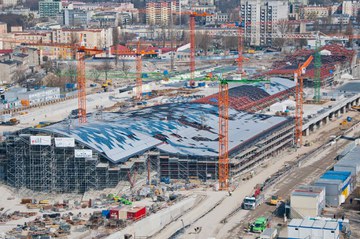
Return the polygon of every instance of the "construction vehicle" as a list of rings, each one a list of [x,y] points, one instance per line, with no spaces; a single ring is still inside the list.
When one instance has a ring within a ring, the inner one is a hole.
[[[243,201],[242,206],[243,209],[248,210],[253,210],[264,202],[264,196],[261,194],[260,194],[256,196],[255,195],[251,196],[246,196]]]
[[[255,220],[255,221],[251,226],[250,231],[256,233],[260,233],[264,231],[266,229],[267,225],[267,218],[263,217],[260,217]]]
[[[16,118],[11,118],[10,120],[6,121],[2,121],[1,124],[3,125],[7,125],[11,126],[13,125],[17,125],[21,122]]]
[[[270,200],[270,205],[274,205],[274,206],[278,205],[278,203],[283,199],[277,195],[273,195]]]
[[[360,111],[360,106],[352,106],[351,108],[354,110]]]
[[[306,140],[304,145],[305,147],[309,147],[312,146],[312,142],[311,142],[307,140]]]
[[[107,87],[112,85],[112,81],[113,80],[109,79],[107,80],[102,84],[102,88],[107,88]]]

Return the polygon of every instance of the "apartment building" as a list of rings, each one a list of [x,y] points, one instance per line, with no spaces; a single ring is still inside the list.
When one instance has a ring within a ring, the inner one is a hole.
[[[288,7],[288,1],[282,0],[248,0],[241,3],[240,15],[245,25],[244,31],[246,36],[246,43],[252,46],[271,46],[273,38],[269,36],[278,33],[279,29],[278,25],[279,21],[288,19],[289,8]]]
[[[149,25],[157,25],[166,26],[170,24],[171,18],[171,13],[174,12],[172,13],[178,12],[179,6],[179,1],[175,0],[163,0],[157,1],[159,0],[154,0],[146,3],[146,23]]]
[[[229,14],[227,13],[215,13],[208,16],[206,16],[206,25],[213,25],[220,24],[224,24],[229,22]]]
[[[1,71],[0,78],[0,84],[9,84],[12,80],[12,78],[16,71],[17,67],[17,62],[10,60],[3,60],[5,61],[0,61],[0,73]]]
[[[64,9],[64,25],[67,26],[86,26],[88,23],[90,19],[90,12],[84,10],[74,9]]]
[[[57,0],[41,0],[43,1],[39,1],[39,13],[40,17],[56,17],[62,10],[62,5],[61,1]]]
[[[346,0],[342,2],[342,14],[347,14],[351,16],[357,16],[360,8],[360,1],[358,0]]]
[[[7,32],[7,23],[1,22],[0,23],[0,34],[6,34]]]
[[[300,14],[301,18],[305,19],[309,19],[313,20],[317,18],[321,18],[328,17],[329,15],[329,8],[325,6],[305,6],[300,9]]]

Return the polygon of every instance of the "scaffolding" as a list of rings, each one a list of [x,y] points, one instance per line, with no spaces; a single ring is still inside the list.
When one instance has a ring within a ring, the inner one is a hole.
[[[35,132],[31,132],[13,134],[8,136],[5,143],[7,160],[6,168],[7,183],[11,186],[19,189],[24,187],[34,191],[65,193],[69,192],[82,193],[91,189],[103,189],[108,187],[109,179],[108,163],[101,163],[98,154],[93,153],[92,157],[86,158],[78,158],[74,156],[74,147],[63,147],[65,148],[56,147],[52,139],[50,145],[30,145],[30,136]],[[117,180],[120,178],[113,177]],[[51,135],[52,138],[56,136]]]
[[[75,156],[75,149],[86,149],[82,143],[76,142],[75,147],[56,147],[54,138],[59,137],[53,133],[40,133],[35,129],[26,129],[7,136],[4,144],[6,151],[6,178],[8,185],[18,189],[25,188],[35,191],[62,193],[81,193],[91,190],[100,190],[117,187],[118,183],[131,180],[135,181],[136,175],[147,174],[147,181],[150,185],[154,179],[159,180],[163,177],[185,181],[196,180],[204,181],[217,180],[218,176],[218,156],[195,156],[180,154],[170,154],[155,147],[132,157],[125,162],[116,164],[111,162],[101,154],[93,150],[92,157],[81,158]],[[293,136],[293,122],[290,118],[287,122],[275,125],[262,133],[241,143],[230,151],[230,160],[229,165],[231,178],[238,175],[259,163],[275,155],[280,151],[292,144]],[[45,135],[51,137],[51,145],[31,145],[30,140],[31,135]]]

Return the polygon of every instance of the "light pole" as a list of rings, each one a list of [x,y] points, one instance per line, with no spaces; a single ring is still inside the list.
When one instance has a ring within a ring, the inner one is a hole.
[[[185,226],[184,228],[184,223],[183,219],[181,219],[182,225],[182,230],[184,233]]]

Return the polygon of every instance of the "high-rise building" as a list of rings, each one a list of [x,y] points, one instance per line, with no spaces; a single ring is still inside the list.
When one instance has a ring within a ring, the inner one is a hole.
[[[245,24],[244,32],[246,35],[246,43],[255,46],[270,46],[272,43],[272,39],[271,35],[279,33],[279,21],[288,19],[288,15],[289,11],[288,6],[288,1],[282,0],[249,0],[241,2],[240,16],[242,20]]]
[[[177,0],[154,0],[146,3],[146,23],[149,25],[159,25],[166,26],[170,24],[171,17],[171,13],[179,12],[178,11],[179,5],[179,1]]]
[[[62,10],[62,4],[60,0],[42,0],[44,1],[39,1],[39,13],[40,17],[56,17]]]
[[[76,9],[65,9],[64,12],[64,25],[69,26],[86,26],[88,23],[90,19],[89,13],[87,11]]]
[[[360,1],[356,0],[347,0],[342,2],[342,14],[347,14],[351,16],[357,16],[360,8]]]

